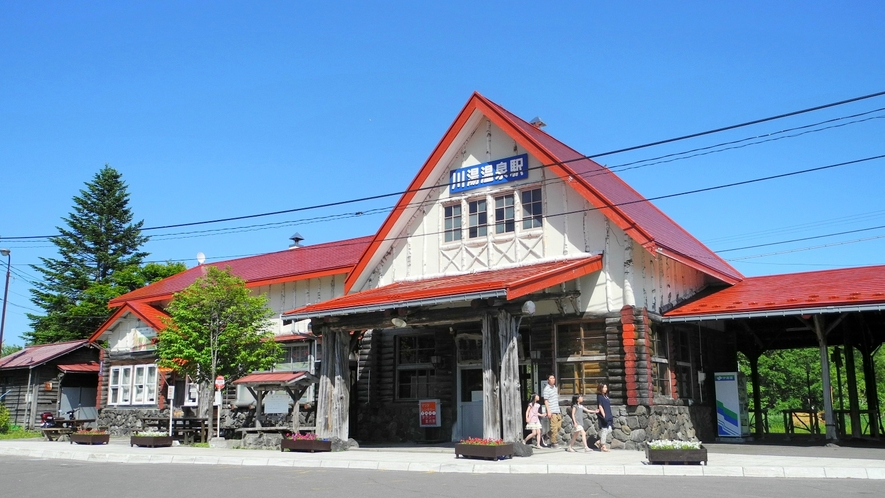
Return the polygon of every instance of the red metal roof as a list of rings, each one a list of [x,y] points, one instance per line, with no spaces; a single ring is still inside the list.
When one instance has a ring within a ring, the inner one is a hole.
[[[386,305],[394,307],[421,300],[473,294],[488,291],[504,291],[507,299],[514,299],[600,270],[602,266],[602,256],[591,256],[573,260],[548,262],[504,269],[483,271],[460,275],[439,277],[416,281],[402,281],[310,305],[283,314],[285,315],[302,315],[353,309],[375,305]]]
[[[94,342],[100,339],[103,334],[115,323],[126,314],[130,312],[134,314],[147,324],[157,331],[161,330],[166,327],[162,321],[170,316],[166,313],[144,302],[127,302],[115,311],[89,339],[89,342]]]
[[[734,285],[677,307],[665,313],[664,318],[670,318],[747,313],[843,306],[858,306],[885,303],[885,266],[864,267],[755,277],[749,277]]]
[[[79,340],[63,342],[58,343],[28,346],[21,350],[0,359],[0,369],[28,368],[38,366],[84,346],[89,342],[84,339]]]
[[[545,163],[562,162],[561,167],[564,171],[563,178],[574,178],[585,189],[575,188],[596,207],[600,209],[636,240],[651,250],[660,248],[669,256],[726,282],[733,283],[743,278],[739,272],[696,239],[611,171],[564,144],[540,129],[519,118],[502,107],[477,94],[479,98],[520,132],[544,150],[549,160]]]
[[[100,371],[100,367],[99,363],[95,362],[91,362],[87,363],[73,364],[58,365],[58,369],[66,373],[97,373]]]
[[[308,375],[308,372],[301,371],[299,372],[272,372],[252,373],[234,381],[233,384],[265,384],[272,383],[289,384],[298,380]]]
[[[361,273],[367,269],[373,255],[382,251],[381,247],[391,243],[389,238],[397,220],[408,208],[425,185],[436,164],[451,145],[472,114],[478,110],[544,164],[559,164],[549,168],[573,186],[587,200],[649,251],[659,251],[671,258],[727,283],[736,283],[744,277],[739,272],[692,236],[609,170],[591,160],[479,94],[474,93],[409,186],[376,235],[345,284],[345,292],[349,292]]]
[[[266,254],[217,262],[209,265],[222,269],[229,266],[234,274],[244,279],[248,287],[349,272],[370,241],[372,237],[361,237]],[[205,273],[205,264],[185,271],[111,300],[108,306],[113,307],[119,306],[126,302],[168,299],[175,293],[184,289]]]
[[[303,334],[300,333],[296,334],[279,335],[274,337],[274,342],[295,342],[302,341],[315,340],[318,338],[311,334]]]

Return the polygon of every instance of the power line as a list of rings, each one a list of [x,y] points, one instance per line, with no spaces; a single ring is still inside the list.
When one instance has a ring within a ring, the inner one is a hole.
[[[541,165],[540,168],[566,164],[572,162],[622,153],[713,134],[736,129],[839,106],[885,95],[885,91],[862,96],[790,112],[746,122],[682,136],[615,150],[582,156],[550,164]],[[285,210],[194,222],[182,223],[143,228],[142,231],[149,231],[234,221],[318,209],[399,196],[405,194],[439,187],[432,186],[417,189],[376,195]],[[57,235],[46,235],[42,236],[19,236],[2,238],[6,240],[46,239]]]

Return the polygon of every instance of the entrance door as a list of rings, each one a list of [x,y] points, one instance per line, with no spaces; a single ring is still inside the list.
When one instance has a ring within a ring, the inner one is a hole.
[[[459,371],[458,395],[459,403],[459,421],[458,426],[459,434],[453,434],[454,439],[462,439],[470,437],[483,437],[483,371],[481,367],[461,367]]]

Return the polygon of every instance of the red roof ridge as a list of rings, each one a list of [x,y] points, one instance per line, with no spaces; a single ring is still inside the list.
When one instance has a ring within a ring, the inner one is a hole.
[[[729,284],[739,283],[743,275],[666,215],[608,168],[604,167],[477,92],[474,92],[422,166],[365,250],[345,282],[345,292],[349,292],[371,264],[404,211],[427,181],[443,156],[475,112],[482,114],[518,142],[532,155],[543,162],[551,163],[551,170],[565,180],[571,179],[581,186],[575,190],[648,251],[660,250],[663,255]]]
[[[373,236],[364,236],[266,253],[224,260],[193,267],[184,271],[112,299],[108,303],[109,307],[117,307],[126,302],[167,299],[192,283],[205,271],[205,266],[211,266],[222,269],[231,266],[235,274],[246,280],[247,287],[270,284],[282,281],[296,280],[300,276],[318,273],[326,274],[343,273],[352,268],[363,247],[370,242]],[[321,260],[304,262],[304,267],[293,266],[292,257],[297,254],[309,254],[324,250],[331,254],[315,256]],[[277,266],[283,263],[289,263],[284,269]],[[260,265],[264,261],[270,268]],[[339,261],[333,258],[344,258]],[[239,275],[238,271],[247,275]]]

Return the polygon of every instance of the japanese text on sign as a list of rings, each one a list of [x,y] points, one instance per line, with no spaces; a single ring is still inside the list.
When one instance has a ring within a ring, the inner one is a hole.
[[[437,398],[436,400],[419,400],[419,407],[420,427],[441,427],[440,410],[440,402]]]
[[[454,193],[496,184],[524,179],[528,177],[528,157],[526,153],[522,155],[501,159],[486,163],[455,169],[450,172],[451,192]]]

